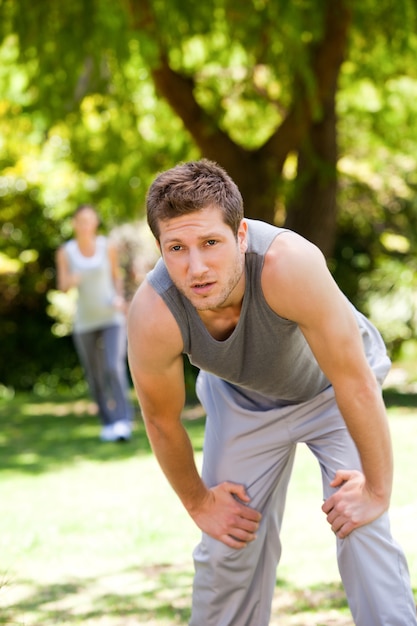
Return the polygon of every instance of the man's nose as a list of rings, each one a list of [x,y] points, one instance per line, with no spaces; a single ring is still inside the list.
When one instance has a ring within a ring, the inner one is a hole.
[[[196,250],[190,250],[188,262],[189,266],[189,273],[193,276],[200,276],[204,274],[207,269],[207,266],[205,261],[204,256],[200,251]]]

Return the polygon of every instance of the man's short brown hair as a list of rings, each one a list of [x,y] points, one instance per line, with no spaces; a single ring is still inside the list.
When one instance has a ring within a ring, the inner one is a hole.
[[[237,236],[239,226],[243,217],[243,202],[241,194],[237,186],[225,170],[216,163],[206,159],[182,163],[158,175],[148,190],[146,203],[148,224],[154,236],[158,241],[160,234],[159,222],[198,211],[211,205],[217,206],[223,213],[225,223],[230,226],[235,236]]]

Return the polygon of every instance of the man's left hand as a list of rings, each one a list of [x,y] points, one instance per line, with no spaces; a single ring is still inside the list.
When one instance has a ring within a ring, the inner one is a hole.
[[[365,477],[360,471],[354,470],[338,470],[330,486],[340,488],[326,500],[322,507],[323,512],[327,514],[327,520],[335,534],[342,539],[346,537],[355,529],[366,524],[371,522],[384,513],[387,508],[387,503],[371,491],[367,485]]]

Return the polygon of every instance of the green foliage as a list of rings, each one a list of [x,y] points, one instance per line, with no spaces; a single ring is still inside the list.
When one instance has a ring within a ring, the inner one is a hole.
[[[336,279],[350,298],[374,321],[381,331],[393,357],[397,356],[403,342],[417,335],[416,299],[417,217],[417,150],[417,72],[411,60],[415,53],[417,41],[413,34],[396,21],[402,19],[401,12],[392,17],[387,32],[380,32],[373,48],[375,56],[371,63],[368,41],[354,31],[351,55],[341,74],[341,86],[338,97],[340,148],[339,172],[340,176],[339,204],[343,208],[339,213],[339,232],[334,259],[330,262]],[[394,40],[388,43],[384,36],[389,37],[394,23],[397,29]],[[415,20],[415,9],[409,5],[408,19]],[[388,8],[383,3],[377,7],[384,12]],[[362,18],[371,19],[367,12]]]
[[[137,220],[142,214],[146,190],[155,173],[192,153],[188,137],[183,133],[181,123],[157,97],[133,41],[130,57],[122,67],[123,56],[113,67],[112,88],[97,94],[98,84],[90,85],[91,95],[84,94],[77,107],[67,107],[58,93],[53,104],[45,90],[35,88],[33,82],[42,70],[42,82],[50,84],[50,71],[36,64],[43,62],[41,55],[22,65],[18,58],[30,56],[31,46],[23,54],[14,35],[5,39],[0,51],[0,126],[1,134],[0,219],[2,236],[0,240],[0,339],[2,346],[0,382],[21,389],[32,389],[38,381],[49,381],[52,389],[71,386],[83,378],[69,337],[58,339],[50,332],[54,321],[48,315],[48,292],[55,287],[54,253],[60,243],[70,235],[69,216],[79,203],[87,201],[97,205],[107,231],[124,220]],[[54,9],[51,24],[44,27],[54,33],[56,13]],[[52,47],[50,51],[55,60],[50,67],[56,69],[56,50]],[[28,38],[36,37],[36,29],[31,29]]]
[[[38,379],[59,385],[60,376],[71,385],[80,375],[70,340],[52,335],[48,293],[54,286],[54,251],[70,233],[68,217],[79,202],[92,202],[99,208],[106,230],[143,216],[145,193],[156,172],[200,154],[183,124],[156,92],[151,78],[162,50],[167,54],[171,68],[190,80],[196,101],[211,121],[212,129],[220,128],[242,151],[242,159],[265,146],[284,119],[301,88],[313,99],[315,91],[311,60],[323,34],[326,0],[254,0],[244,3],[233,0],[211,0],[207,2],[148,0],[76,0],[63,4],[52,0],[1,0],[0,5],[0,299],[2,359],[0,382],[30,390]],[[375,317],[393,351],[407,338],[417,335],[414,309],[416,241],[417,68],[417,10],[414,0],[394,4],[389,0],[349,0],[353,18],[346,60],[342,67],[337,98],[339,149],[339,190],[338,241],[330,265],[340,286],[361,309]],[[277,171],[277,222],[284,219],[287,199],[293,191],[296,154],[289,154],[282,177]],[[391,302],[404,304],[393,322]]]
[[[80,0],[69,3],[57,3],[52,0],[42,0],[34,4],[27,0],[11,1],[2,4],[3,31],[15,33],[18,39],[20,60],[29,70],[28,75],[30,88],[39,102],[47,103],[44,112],[50,123],[62,118],[62,112],[76,110],[83,97],[88,94],[108,89],[112,66],[116,57],[122,59],[128,56],[127,39],[123,36],[126,29],[126,14],[120,10],[120,4],[104,0],[98,3],[93,0]],[[76,37],[81,43],[76,43],[74,39],[74,29],[76,29]]]
[[[257,0],[241,3],[234,0],[212,0],[203,3],[173,2],[167,12],[165,2],[154,0],[145,3],[151,16],[146,25],[152,24],[159,47],[167,52],[171,67],[192,80],[196,99],[213,121],[213,125],[220,127],[231,138],[246,149],[252,150],[261,146],[271,137],[290,109],[294,95],[302,83],[311,95],[315,88],[310,63],[312,49],[323,35],[323,18],[326,2],[266,2]],[[144,48],[143,31],[140,31],[139,39],[144,56],[152,67],[155,62],[155,51],[148,57]]]

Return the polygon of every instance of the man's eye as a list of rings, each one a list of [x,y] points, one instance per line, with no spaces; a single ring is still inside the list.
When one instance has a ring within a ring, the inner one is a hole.
[[[179,245],[175,245],[171,247],[172,252],[173,251],[177,251],[181,250],[182,247]]]
[[[212,246],[216,244],[217,242],[216,240],[212,239],[208,240],[207,239],[207,244],[208,246]]]

